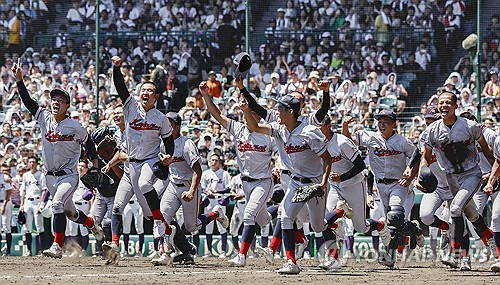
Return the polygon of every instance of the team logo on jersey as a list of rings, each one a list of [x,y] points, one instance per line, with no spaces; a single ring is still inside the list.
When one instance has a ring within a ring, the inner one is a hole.
[[[153,123],[143,122],[139,119],[135,119],[129,124],[130,128],[131,128],[135,130],[160,130],[161,128],[161,127]]]
[[[251,142],[239,142],[238,147],[238,152],[239,150],[242,154],[243,153],[247,151],[265,152],[266,150],[266,146],[263,146],[255,145]]]
[[[180,162],[185,161],[184,157],[176,157],[174,156],[172,160],[172,163]]]
[[[397,155],[402,154],[402,152],[395,150],[391,150],[378,147],[376,147],[374,151],[374,153],[376,156],[383,157]]]
[[[291,154],[301,152],[306,150],[310,147],[306,144],[298,146],[296,145],[290,145],[286,144],[285,143],[284,148],[287,154]]]
[[[342,156],[340,155],[336,156],[332,156],[331,158],[331,162],[334,163],[339,161],[342,160]]]
[[[45,136],[46,140],[52,143],[54,142],[63,141],[73,141],[75,136],[75,134],[69,135],[64,135],[59,132],[48,131],[46,135]]]

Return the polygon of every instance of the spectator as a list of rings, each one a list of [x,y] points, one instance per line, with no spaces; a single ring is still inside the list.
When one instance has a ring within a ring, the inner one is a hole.
[[[482,92],[482,96],[493,96],[495,97],[500,96],[500,86],[498,80],[498,72],[496,71],[490,71],[489,76],[489,80],[485,85]]]

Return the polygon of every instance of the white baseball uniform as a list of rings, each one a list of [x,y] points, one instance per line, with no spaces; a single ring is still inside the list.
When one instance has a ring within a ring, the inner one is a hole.
[[[495,199],[492,209],[492,217],[491,215],[492,223],[492,231],[496,233],[500,232],[500,197],[499,199]],[[493,146],[493,150],[496,160],[500,160],[500,136],[497,136],[497,137]]]
[[[229,173],[221,168],[215,172],[210,169],[205,170],[202,174],[201,182],[200,185],[203,191],[203,192],[207,193],[208,189],[210,189],[214,192],[220,192],[227,191],[230,186],[230,182],[231,178]],[[209,198],[209,205],[205,208],[204,213],[206,214],[212,211],[212,210],[218,203],[219,195],[215,195],[215,198]],[[210,223],[206,225],[206,234],[213,234],[214,223]],[[225,228],[216,220],[215,222],[217,225],[220,234],[223,234],[227,232]],[[226,211],[226,206],[221,207],[224,212]]]
[[[143,211],[134,195],[126,205],[122,216],[123,234],[130,234],[131,231],[132,217],[134,217],[135,227],[137,234],[144,234],[143,219]]]
[[[39,205],[42,192],[41,177],[42,173],[38,170],[34,174],[31,170],[23,174],[22,179],[20,186],[20,191],[21,197],[24,193],[25,197],[24,204],[24,212],[26,216],[26,222],[24,228],[26,233],[31,233],[33,225],[33,218],[35,222],[36,229],[39,233],[44,232],[43,216],[38,210]]]
[[[472,197],[477,207],[479,213],[482,214],[486,206],[489,198],[493,204],[499,192],[497,192],[490,196],[480,190]],[[483,153],[481,148],[476,141],[476,146],[479,154],[480,162],[479,164],[482,174],[486,174],[491,172],[492,166]],[[485,139],[488,145],[493,149],[497,135],[492,129],[488,128],[483,125],[481,125],[482,132]]]
[[[12,220],[12,213],[13,207],[12,200],[9,200],[6,205],[6,209],[4,214],[2,216],[1,214],[1,219],[0,223],[2,228],[2,232],[6,234],[10,234],[11,232]],[[6,198],[6,191],[14,189],[13,188],[13,186],[5,181],[5,174],[1,173],[0,174],[0,205],[4,205],[3,204]]]
[[[233,237],[238,237],[239,229],[243,223],[243,215],[245,207],[246,202],[245,197],[241,199],[236,201],[236,204],[233,210],[233,213],[231,218],[229,227],[230,231],[230,235]],[[241,180],[241,173],[231,178],[231,189],[238,195],[244,194],[242,181]]]
[[[89,190],[80,179],[77,189],[74,193],[73,198],[72,196],[72,201],[75,205],[76,209],[80,210],[86,215],[90,212],[90,201],[83,200],[83,195],[87,193]],[[72,221],[68,219],[67,235],[74,237],[78,235],[78,228],[82,236],[85,236],[89,234],[88,229],[83,224],[79,224]]]

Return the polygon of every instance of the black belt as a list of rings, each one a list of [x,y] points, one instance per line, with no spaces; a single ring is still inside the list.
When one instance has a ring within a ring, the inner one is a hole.
[[[55,176],[55,177],[64,176],[64,175],[72,173],[71,169],[69,173],[64,170],[60,170],[58,171],[47,171],[46,175]]]
[[[256,179],[249,177],[245,176],[241,176],[241,180],[247,182],[254,182],[259,180],[260,179]]]
[[[247,202],[245,201],[237,201],[237,203],[241,204],[245,204]]]
[[[90,202],[73,202],[77,205],[82,205],[87,204]]]
[[[312,180],[310,178],[304,177],[293,176],[292,179],[298,181],[302,183],[312,183]]]
[[[399,181],[399,179],[394,179],[384,178],[382,179],[377,179],[377,183],[389,184]]]
[[[127,203],[132,204],[136,203],[134,202],[136,201],[130,201]]]
[[[149,160],[149,158],[147,159],[142,159],[130,158],[129,156],[129,162],[139,163]]]
[[[40,199],[39,197],[34,197],[36,198],[28,198],[29,201],[32,201]]]
[[[175,186],[180,187],[184,187],[187,186],[183,183],[174,183]]]
[[[291,171],[287,170],[283,170],[282,169],[281,174],[285,174],[290,176],[291,175]]]

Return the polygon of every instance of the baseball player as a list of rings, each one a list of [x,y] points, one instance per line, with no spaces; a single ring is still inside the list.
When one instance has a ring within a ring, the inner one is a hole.
[[[229,222],[224,212],[220,206],[215,206],[212,211],[205,214],[199,215],[199,205],[201,198],[201,192],[199,189],[200,182],[202,178],[202,172],[198,150],[193,141],[186,137],[180,135],[181,122],[181,118],[176,112],[170,112],[166,114],[172,126],[175,147],[172,161],[170,168],[169,183],[163,194],[160,205],[161,212],[167,222],[172,222],[176,217],[176,213],[182,205],[182,209],[184,225],[189,232],[193,233],[215,220],[227,227]],[[192,245],[185,243],[180,243],[179,248],[183,255],[176,258],[185,263],[190,263],[194,262],[193,255],[198,251],[190,246]],[[166,257],[164,253],[160,258],[152,260],[153,264],[158,265],[166,264]],[[182,232],[179,227],[177,232]]]
[[[447,260],[442,261],[451,267],[457,268],[462,246],[461,242],[464,235],[464,213],[474,226],[486,239],[490,247],[494,244],[492,231],[487,227],[477,209],[472,197],[479,189],[482,177],[479,162],[479,158],[475,142],[477,141],[488,159],[492,160],[492,153],[482,133],[480,125],[475,122],[456,116],[455,111],[458,107],[456,95],[450,92],[444,92],[438,96],[438,109],[442,118],[428,126],[426,133],[425,147],[423,152],[421,165],[429,166],[434,152],[439,165],[446,173],[446,179],[450,190],[453,195],[453,199],[450,205],[450,210],[452,219],[453,235],[451,242],[452,256]],[[422,186],[417,182],[417,188]]]
[[[84,184],[80,179],[79,181],[78,187],[74,194],[72,200],[77,210],[82,212],[87,215],[90,209],[90,201],[93,196],[93,191],[86,186]],[[80,232],[81,238],[81,247],[84,254],[87,249],[89,242],[88,229],[81,224],[76,223],[69,220],[68,222],[67,237],[67,241],[72,240],[77,243],[78,239],[78,232]],[[84,176],[89,170],[88,165],[86,161],[81,161],[78,165],[78,173],[80,178]],[[79,256],[79,252],[74,251],[70,256]]]
[[[11,229],[12,219],[12,215],[13,205],[11,199],[10,199],[13,187],[12,184],[12,180],[8,172],[10,172],[10,167],[5,164],[1,166],[2,170],[0,176],[0,192],[1,214],[0,222],[1,228],[1,232],[5,233],[6,237],[6,250],[3,256],[9,256],[11,251],[12,239]],[[0,242],[1,240],[1,233],[0,235]]]
[[[277,273],[284,274],[297,274],[301,271],[295,260],[295,234],[293,228],[293,224],[300,210],[307,204],[310,216],[310,224],[314,232],[322,232],[327,228],[324,221],[325,213],[326,195],[316,198],[304,203],[291,203],[293,198],[299,186],[319,184],[322,190],[326,189],[331,166],[331,156],[327,151],[326,140],[319,128],[298,121],[300,106],[300,101],[292,95],[286,95],[278,101],[279,123],[275,122],[268,124],[258,124],[248,108],[242,103],[242,108],[250,131],[270,135],[276,139],[279,147],[280,155],[284,155],[290,161],[292,176],[282,203],[283,207],[281,218],[283,237],[287,261]]]
[[[235,251],[240,251],[239,242],[239,229],[243,223],[243,217],[246,200],[245,199],[245,195],[243,191],[243,187],[241,179],[241,172],[237,175],[232,177],[230,185],[231,185],[231,193],[236,204],[233,210],[233,213],[230,220],[230,225],[229,227],[233,245]]]
[[[487,195],[482,189],[486,184],[482,184],[481,189],[477,191],[473,198],[476,205],[480,214],[482,214],[487,204],[490,199],[493,205],[498,193],[496,192],[491,195]],[[486,178],[491,171],[492,165],[488,159],[485,156],[480,146],[476,143],[480,160],[480,164],[479,164],[483,177]],[[493,148],[497,134],[492,129],[488,128],[484,125],[481,125],[482,132],[485,139],[489,147]],[[478,261],[481,263],[487,261],[489,258],[491,251],[489,247],[484,248],[484,256]],[[459,116],[477,122],[478,122],[477,118],[469,112],[464,112]],[[484,238],[479,237],[475,231],[470,232],[475,237],[478,245],[482,246],[481,239],[482,239],[484,243]],[[496,257],[496,253],[494,250],[493,253]]]
[[[46,185],[53,198],[52,202],[54,238],[54,242],[50,248],[43,251],[43,255],[55,258],[61,258],[66,226],[66,217],[75,222],[83,224],[91,230],[97,240],[103,240],[103,230],[94,222],[93,218],[76,209],[72,201],[72,197],[77,188],[79,179],[77,172],[77,165],[80,157],[81,145],[84,143],[94,166],[97,166],[97,154],[95,146],[86,130],[79,122],[68,117],[66,112],[70,106],[70,97],[68,93],[59,89],[55,89],[50,92],[51,100],[51,111],[40,107],[30,96],[24,84],[22,74],[19,66],[20,58],[17,64],[13,65],[12,70],[15,76],[21,100],[39,124],[42,134],[42,152],[44,164]]]
[[[232,120],[221,114],[219,109],[215,105],[209,96],[207,83],[202,81],[199,88],[209,111],[216,120],[233,135],[235,139],[237,160],[238,166],[241,173],[241,178],[243,189],[246,199],[246,204],[244,209],[243,220],[244,224],[241,247],[237,256],[228,262],[236,266],[246,266],[246,256],[255,237],[256,227],[256,223],[262,227],[266,226],[270,221],[270,216],[267,211],[267,200],[271,197],[273,186],[271,170],[271,161],[272,155],[277,149],[276,140],[265,134],[251,132],[245,124]],[[260,122],[260,118],[255,114],[255,120]]]
[[[154,173],[154,169],[161,168],[161,165],[168,166],[171,162],[174,149],[174,141],[172,135],[172,129],[168,119],[159,110],[155,108],[155,104],[158,97],[158,87],[152,82],[143,83],[140,89],[139,99],[130,96],[122,74],[120,69],[121,63],[121,58],[115,55],[112,59],[114,65],[113,70],[113,81],[117,91],[124,105],[124,119],[126,123],[125,134],[125,140],[127,144],[130,181],[124,183],[132,185],[137,197],[144,196],[154,221],[153,228],[153,234],[156,239],[161,236],[168,235],[165,241],[169,250],[173,249],[173,237],[175,234],[175,227],[168,225],[163,219],[160,209],[160,201],[158,195],[153,186],[158,179]],[[166,154],[160,153],[160,143],[163,142]],[[117,242],[114,238],[113,243],[115,246]],[[119,182],[121,183],[126,179],[123,179]]]
[[[218,154],[212,154],[209,158],[209,164],[210,168],[204,171],[203,171],[200,184],[203,191],[208,197],[209,204],[204,210],[204,214],[209,214],[212,212],[217,212],[220,217],[226,217],[226,219],[220,219],[216,221],[218,230],[221,235],[222,251],[219,255],[220,258],[225,258],[227,247],[227,228],[230,224],[225,215],[225,206],[218,205],[218,199],[221,195],[230,191],[230,174],[222,168],[222,161]],[[205,228],[208,251],[204,257],[213,257],[212,248],[212,238],[214,223],[208,223]],[[215,215],[212,220],[216,219]]]
[[[487,185],[484,187],[483,191],[488,195],[492,195],[496,191],[498,191],[498,179],[500,176],[500,136],[496,138],[494,143],[493,148],[495,159],[494,164],[492,168],[491,174],[488,179]],[[500,256],[500,199],[495,199],[492,210],[492,227],[497,256]],[[500,272],[500,259],[496,258],[498,259],[491,265],[490,269],[495,272]]]
[[[396,251],[398,244],[402,243],[405,235],[415,236],[419,246],[425,246],[425,241],[417,222],[410,222],[407,218],[411,212],[412,203],[406,203],[411,191],[408,187],[414,176],[416,171],[410,176],[405,176],[404,173],[406,169],[406,160],[412,156],[414,149],[413,144],[403,137],[395,132],[396,122],[396,114],[390,110],[382,110],[374,116],[378,123],[378,132],[375,133],[371,132],[356,133],[356,142],[360,145],[367,147],[370,166],[373,172],[377,185],[378,193],[384,206],[388,226],[391,232],[392,238],[388,244],[386,239],[381,239],[385,246],[388,246],[388,253],[379,259],[380,263],[388,267],[394,267],[396,260]],[[351,136],[347,128],[343,128],[346,136],[350,138]]]
[[[445,221],[439,218],[437,214],[438,211],[446,201],[451,202],[453,196],[449,190],[448,185],[444,171],[440,167],[436,160],[436,156],[433,151],[429,167],[429,171],[436,176],[438,183],[435,191],[431,193],[425,193],[420,204],[420,212],[419,214],[422,222],[426,225],[430,227],[431,235],[431,249],[433,250],[433,254],[435,255],[436,241],[433,241],[433,228],[441,230],[441,235],[445,236],[449,238],[449,224]],[[425,125],[428,126],[440,118],[439,112],[436,105],[432,105],[427,107],[425,115]],[[422,154],[425,147],[425,143],[427,132],[425,131],[420,135],[417,147],[420,154]]]
[[[324,216],[329,224],[333,223],[338,217],[342,217],[344,212],[354,212],[355,214],[349,213],[347,216],[352,219],[353,229],[360,233],[365,233],[377,230],[385,245],[392,239],[384,218],[379,221],[370,219],[366,220],[366,181],[362,172],[366,167],[360,152],[353,141],[343,135],[334,133],[332,130],[331,119],[327,117],[324,123],[320,128],[327,140],[327,150],[332,158],[332,163],[329,183],[332,189],[334,189],[337,202],[329,205],[330,211]],[[339,269],[340,265],[336,259],[330,259],[323,264],[323,268],[327,270]],[[345,205],[345,201],[349,206],[349,210]]]
[[[326,98],[330,98],[329,91],[329,85],[328,81],[320,81],[319,86],[323,93],[323,99],[320,109],[308,115],[302,115],[301,110],[306,104],[304,97],[300,92],[294,91],[289,94],[295,97],[300,103],[298,120],[304,125],[310,125],[319,126],[327,114],[330,107],[331,99],[327,100]],[[267,122],[274,122],[278,120],[279,116],[279,112],[275,110],[267,110],[258,104],[254,96],[252,96],[244,86],[241,78],[236,78],[235,83],[247,101],[250,109]],[[272,240],[268,248],[263,248],[257,245],[257,250],[265,256],[268,262],[272,262],[274,254],[281,244],[282,228],[281,222],[282,204],[280,204],[277,223],[274,230]],[[284,191],[288,190],[288,185],[291,179],[291,172],[292,166],[286,154],[280,152],[278,163],[280,183]],[[302,209],[297,215],[298,220],[297,224],[300,228],[303,223],[309,221],[309,214],[306,208],[302,207]],[[305,245],[305,239],[301,238],[304,230],[300,229],[299,237],[297,241],[300,245],[301,252]]]
[[[125,207],[122,217],[123,231],[122,229],[124,246],[125,250],[121,257],[130,256],[128,251],[129,247],[129,237],[131,230],[132,221],[132,217],[134,218],[135,228],[139,238],[139,244],[138,251],[135,256],[138,257],[142,257],[142,252],[144,244],[144,239],[143,214],[142,209],[138,203],[137,199],[134,195]]]
[[[38,159],[34,156],[28,157],[28,169],[30,170],[23,174],[20,189],[21,200],[19,212],[22,212],[26,215],[25,232],[26,243],[28,250],[26,255],[31,256],[32,252],[32,235],[33,219],[35,222],[35,226],[38,233],[36,240],[37,250],[40,251],[42,247],[42,240],[44,233],[43,215],[38,210],[42,193],[41,183],[42,175],[38,168]]]

